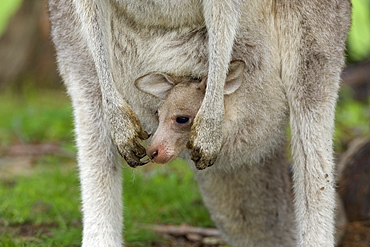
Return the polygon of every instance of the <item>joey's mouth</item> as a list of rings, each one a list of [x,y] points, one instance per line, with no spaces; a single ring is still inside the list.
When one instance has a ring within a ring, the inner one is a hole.
[[[169,156],[164,157],[158,156],[154,157],[151,161],[157,164],[164,164],[168,163],[172,161],[176,158],[174,155]]]
[[[164,157],[160,156],[155,156],[157,157],[152,158],[148,155],[145,156],[145,157],[140,160],[139,166],[142,166],[146,165],[150,163],[161,164],[165,164],[170,162],[174,160],[177,157],[174,155],[172,155]]]

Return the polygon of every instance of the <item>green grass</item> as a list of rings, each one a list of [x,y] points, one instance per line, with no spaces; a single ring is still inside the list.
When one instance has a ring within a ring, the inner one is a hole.
[[[124,194],[126,225],[126,240],[133,246],[148,246],[147,243],[153,241],[153,232],[144,225],[157,224],[173,224],[177,225],[185,223],[195,226],[211,227],[213,224],[209,218],[208,213],[204,207],[197,189],[197,185],[189,168],[182,161],[176,161],[167,165],[154,165],[148,168],[141,168],[133,170],[128,167],[124,169]],[[145,173],[141,170],[147,170]]]
[[[79,191],[77,175],[70,161],[60,157],[49,156],[44,156],[37,160],[32,173],[27,176],[18,176],[3,178],[0,184],[0,198],[2,198],[0,205],[0,225],[6,226],[0,229],[0,246],[13,243],[16,246],[78,246],[81,232],[79,205]],[[23,233],[26,227],[30,228],[31,233]]]
[[[79,246],[81,238],[81,218],[79,192],[79,186],[76,168],[71,161],[66,158],[48,155],[41,158],[37,161],[31,175],[11,177],[0,182],[0,225],[6,226],[0,229],[0,246]],[[137,169],[124,167],[125,229],[126,241],[132,246],[147,246],[154,241],[162,241],[146,225],[161,224],[178,224],[185,223],[198,226],[213,226],[202,203],[190,170],[183,162],[176,162],[167,166]],[[36,229],[32,236],[25,235],[20,232],[25,226]]]
[[[16,141],[25,143],[46,142],[71,142],[73,135],[72,126],[73,124],[71,110],[68,99],[63,91],[46,90],[38,91],[31,87],[25,87],[22,91],[17,93],[9,91],[2,94],[0,100],[1,107],[0,112],[0,139],[2,144],[6,145]]]
[[[369,58],[370,54],[370,4],[370,0],[351,0],[353,6],[352,11],[352,23],[350,31],[348,36],[347,43],[348,45],[349,59],[353,61],[363,61]]]

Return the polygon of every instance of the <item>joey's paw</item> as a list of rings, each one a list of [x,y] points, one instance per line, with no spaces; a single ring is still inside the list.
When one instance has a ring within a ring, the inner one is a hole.
[[[202,170],[213,165],[215,162],[220,151],[222,142],[222,135],[221,122],[213,119],[211,120],[207,119],[199,122],[195,122],[192,127],[189,140],[187,144],[187,148],[191,150],[191,158],[194,162],[197,169]]]

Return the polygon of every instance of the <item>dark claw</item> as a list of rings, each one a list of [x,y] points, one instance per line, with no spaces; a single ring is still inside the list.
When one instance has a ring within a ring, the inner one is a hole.
[[[150,162],[149,158],[148,160],[142,161],[140,161],[139,166],[143,166],[149,163]]]
[[[144,158],[146,155],[146,153],[138,153],[134,152],[135,156],[139,158],[140,159]]]
[[[138,142],[136,141],[132,144],[134,145],[133,150],[134,155],[140,159],[146,156],[146,149]]]
[[[195,165],[198,170],[203,170],[209,167],[213,166],[214,162],[215,161],[210,161],[204,162],[206,161],[201,162],[203,161],[199,162],[200,161],[196,162],[195,161]]]
[[[134,168],[138,166],[139,166],[140,162],[140,160],[136,157],[131,158],[127,156],[122,157],[124,158],[127,163],[130,167]]]
[[[217,158],[210,159],[206,159],[202,158],[202,155],[199,149],[193,149],[191,154],[191,158],[195,164],[195,166],[198,170],[202,170],[206,169],[206,168],[211,166],[215,163],[216,159]]]
[[[140,161],[140,159],[144,158],[146,155],[146,150],[141,144],[139,139],[143,140],[148,139],[151,135],[151,133],[146,133],[148,132],[142,131],[138,133],[137,140],[136,138],[132,140],[132,141],[131,145],[124,146],[117,144],[116,145],[117,149],[119,153],[125,160],[129,166],[134,168],[138,166],[142,166],[150,162],[150,160]]]

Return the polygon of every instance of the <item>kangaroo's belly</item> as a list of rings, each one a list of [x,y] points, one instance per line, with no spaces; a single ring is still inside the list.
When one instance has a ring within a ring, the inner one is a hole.
[[[135,25],[156,28],[167,28],[165,29],[184,27],[198,27],[204,25],[202,0],[116,0],[117,6],[124,14],[126,18],[135,23]]]
[[[260,85],[257,81],[252,82],[248,82],[246,77],[246,82],[235,95],[230,95],[230,98],[225,98],[225,117],[223,125],[223,130],[224,142],[219,156],[218,163],[235,165],[256,164],[260,164],[279,152],[285,152],[286,129],[289,115],[288,104],[284,92],[278,79],[271,78]]]
[[[195,11],[191,14],[195,19],[191,21],[194,25],[190,25],[177,28],[159,27],[155,28],[143,26],[140,30],[127,19],[116,18],[111,21],[112,34],[110,55],[114,81],[123,98],[129,103],[138,116],[145,130],[154,133],[158,125],[155,113],[161,102],[157,99],[136,89],[133,83],[137,78],[151,72],[161,72],[178,76],[188,76],[203,77],[207,75],[208,69],[208,37],[206,28],[195,21],[197,15],[202,16],[201,10],[191,10],[196,4],[201,5],[200,0],[172,1],[158,1],[128,0],[116,1],[125,6],[126,16],[139,12],[139,16],[133,17],[137,23],[145,24],[150,18],[141,19],[140,15],[146,15],[155,18],[171,18],[171,14],[166,13],[166,8],[171,9],[170,5],[178,2],[180,7],[175,10],[183,8],[187,11]],[[273,153],[278,143],[283,143],[288,115],[287,104],[276,64],[271,49],[263,49],[268,41],[264,34],[240,32],[235,44],[232,59],[242,59],[248,65],[244,75],[244,83],[234,94],[225,97],[225,118],[223,126],[224,143],[217,162],[224,163],[257,163]],[[143,3],[149,3],[157,6],[151,10],[147,9]],[[178,21],[183,22],[185,17],[177,13]],[[168,3],[167,7],[156,9],[164,3]],[[193,3],[192,7],[187,8],[182,5]]]

